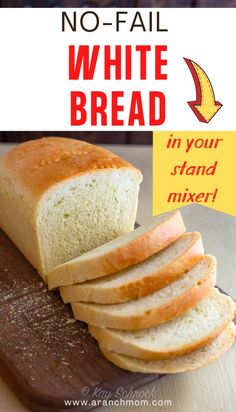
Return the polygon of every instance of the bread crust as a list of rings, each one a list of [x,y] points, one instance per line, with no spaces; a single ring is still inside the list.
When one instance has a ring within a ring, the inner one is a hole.
[[[109,289],[96,289],[87,284],[61,287],[60,290],[64,303],[80,301],[85,302],[92,302],[106,304],[119,303],[146,296],[160,289],[165,287],[182,276],[184,273],[194,266],[204,253],[200,232],[193,232],[193,238],[192,242],[186,250],[179,256],[160,270],[136,280],[129,281],[124,285],[115,286]],[[182,238],[189,236],[189,232],[182,235]]]
[[[111,251],[104,255],[98,256],[94,259],[90,259],[77,262],[72,261],[59,266],[51,271],[48,275],[48,279],[49,289],[50,289],[60,286],[65,286],[74,284],[108,275],[119,271],[144,260],[163,249],[169,245],[184,233],[186,229],[180,212],[176,211],[169,214],[169,217],[158,226],[123,245]]]
[[[94,304],[78,303],[77,302],[71,304],[74,315],[76,319],[86,322],[91,325],[116,329],[135,330],[148,328],[168,321],[179,315],[197,304],[200,300],[204,298],[214,286],[216,281],[216,274],[215,270],[210,270],[208,273],[195,283],[192,287],[182,294],[175,297],[170,301],[165,304],[142,313],[125,317],[115,315],[111,313],[108,315],[99,311]]]
[[[45,137],[38,139],[25,142],[17,146],[8,152],[3,158],[3,166],[7,171],[8,176],[14,180],[34,197],[38,198],[49,189],[53,186],[63,181],[83,174],[106,169],[114,169],[126,168],[131,169],[137,172],[137,178],[141,183],[142,177],[140,172],[132,165],[118,156],[101,147],[90,144],[86,142],[68,138],[58,137]]]
[[[215,339],[221,338],[221,341],[219,345],[218,350],[208,356],[202,356],[197,350],[194,356],[193,362],[189,362],[183,354],[181,361],[176,363],[174,358],[167,360],[163,360],[158,363],[154,364],[155,361],[150,361],[150,363],[143,364],[139,364],[138,359],[129,357],[115,353],[100,345],[100,349],[104,356],[118,367],[134,372],[149,373],[178,373],[193,370],[206,366],[224,354],[232,345],[234,341],[235,337],[235,327],[232,321],[223,332]]]
[[[155,360],[168,359],[175,356],[179,356],[184,355],[193,351],[197,350],[206,345],[210,343],[227,327],[234,317],[235,304],[232,299],[225,295],[225,300],[228,305],[228,310],[227,317],[224,322],[209,334],[195,341],[190,343],[174,349],[170,349],[163,351],[154,351],[146,349],[142,349],[133,343],[123,339],[119,336],[115,336],[109,329],[97,327],[89,324],[89,331],[92,336],[98,341],[100,346],[104,347],[110,351],[114,352],[128,356],[145,360]]]

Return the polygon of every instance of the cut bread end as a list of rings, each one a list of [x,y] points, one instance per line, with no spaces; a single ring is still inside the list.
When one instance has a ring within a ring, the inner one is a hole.
[[[54,268],[47,275],[49,289],[69,285],[104,276],[119,271],[144,260],[166,247],[183,234],[186,230],[180,211],[174,211],[153,218],[150,224],[141,226],[127,234],[119,237],[111,241],[76,258]]]

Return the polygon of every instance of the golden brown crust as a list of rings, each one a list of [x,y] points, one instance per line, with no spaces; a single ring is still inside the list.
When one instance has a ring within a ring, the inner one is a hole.
[[[140,314],[132,315],[125,317],[109,314],[109,316],[103,313],[99,312],[93,304],[77,303],[72,303],[72,308],[75,318],[93,325],[103,327],[128,330],[136,330],[148,328],[168,321],[179,315],[197,304],[200,300],[204,298],[215,285],[215,273],[211,272],[207,274],[192,287],[184,293],[177,296],[172,299],[167,303],[159,307],[152,309]]]
[[[77,263],[72,261],[53,269],[48,275],[48,284],[50,289],[60,286],[66,286],[85,281],[97,278],[120,271],[132,265],[140,262],[163,249],[173,242],[186,231],[180,212],[178,211],[169,215],[169,219],[164,221],[153,229],[108,253],[97,257],[96,260],[92,259]]]
[[[180,213],[178,210],[176,213],[170,214],[169,218],[153,229],[139,237],[129,242],[129,247],[123,246],[109,253],[105,256],[100,258],[101,271],[99,276],[102,276],[114,273],[138,263],[159,252],[176,240],[180,236],[185,232],[185,227]]]
[[[172,262],[166,266],[161,270],[155,274],[153,274],[142,279],[137,279],[135,283],[130,282],[121,286],[119,292],[120,302],[139,298],[144,297],[154,292],[167,286],[174,281],[178,279],[187,271],[195,265],[202,256],[203,252],[202,243],[200,237],[199,237],[196,244],[192,245],[187,251],[185,255],[184,253],[179,259]]]
[[[9,175],[35,195],[39,195],[43,193],[52,186],[64,180],[86,173],[99,170],[110,169],[128,168],[136,170],[132,165],[114,154],[100,147],[81,141],[68,138],[54,137],[43,138],[25,142],[9,151],[4,158],[4,166],[7,170]]]
[[[165,287],[174,281],[180,278],[183,274],[195,265],[202,256],[204,252],[200,234],[196,232],[192,242],[184,252],[174,260],[160,270],[149,275],[137,279],[133,281],[129,281],[124,285],[118,286],[111,289],[97,290],[99,289],[89,290],[89,285],[78,285],[60,288],[61,294],[64,302],[66,303],[75,301],[92,302],[107,304],[114,303],[119,303],[146,296],[160,289]],[[183,238],[189,236],[189,233],[182,235]]]

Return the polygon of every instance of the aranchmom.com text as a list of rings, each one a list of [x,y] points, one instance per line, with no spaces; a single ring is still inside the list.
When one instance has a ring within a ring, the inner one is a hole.
[[[129,407],[133,406],[140,407],[171,407],[172,405],[172,400],[150,399],[97,399],[93,399],[90,401],[83,399],[79,399],[81,400],[64,400],[64,403],[65,407],[74,407],[78,406],[83,407],[102,407],[102,406],[106,407],[110,406],[125,407]]]

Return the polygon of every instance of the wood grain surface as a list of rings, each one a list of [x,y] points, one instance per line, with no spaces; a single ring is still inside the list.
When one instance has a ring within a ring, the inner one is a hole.
[[[90,395],[98,388],[114,393],[119,386],[126,388],[137,387],[158,378],[160,375],[147,375],[130,373],[120,369],[105,359],[99,350],[96,342],[88,333],[86,324],[74,320],[70,306],[63,304],[58,292],[49,292],[46,286],[40,279],[36,272],[2,231],[0,231],[0,374],[11,386],[17,394],[28,407],[35,411],[59,411],[68,410],[63,400],[80,399],[84,387],[89,388],[90,393],[86,397],[90,402]],[[89,407],[77,407],[72,410],[87,410]]]

